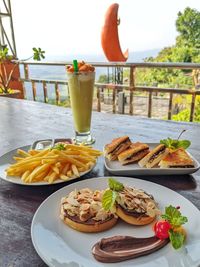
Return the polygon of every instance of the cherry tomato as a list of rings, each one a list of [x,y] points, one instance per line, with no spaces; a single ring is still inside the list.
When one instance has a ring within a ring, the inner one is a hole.
[[[156,237],[160,238],[161,239],[165,239],[169,237],[169,230],[172,228],[169,222],[164,220],[156,222],[154,226],[154,230]]]

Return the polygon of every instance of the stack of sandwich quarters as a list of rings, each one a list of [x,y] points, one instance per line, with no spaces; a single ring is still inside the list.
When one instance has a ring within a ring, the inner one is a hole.
[[[138,163],[140,167],[153,168],[153,167],[168,168],[194,168],[194,162],[183,148],[179,148],[173,151],[169,149],[163,144],[158,145],[150,151],[149,146],[146,144],[140,142],[132,143],[128,136],[123,136],[112,140],[110,144],[105,145],[104,152],[106,158],[111,161],[115,160],[119,160],[119,162],[123,165],[134,163]]]

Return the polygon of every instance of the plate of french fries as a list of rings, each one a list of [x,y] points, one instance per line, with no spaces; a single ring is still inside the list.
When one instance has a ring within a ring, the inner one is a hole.
[[[0,157],[0,178],[13,183],[27,185],[46,185],[60,183],[69,181],[80,177],[86,174],[92,170],[96,164],[97,158],[102,154],[100,151],[87,146],[82,145],[66,144],[59,144],[55,146],[56,147],[41,150],[37,150],[31,149],[31,146],[26,146],[15,149],[7,153]]]

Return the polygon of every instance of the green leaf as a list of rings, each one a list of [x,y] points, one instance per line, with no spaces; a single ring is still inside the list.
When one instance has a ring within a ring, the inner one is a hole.
[[[188,140],[180,140],[178,144],[178,146],[183,148],[186,149],[191,145],[191,142]]]
[[[45,51],[44,51],[40,48],[38,48],[38,49],[34,47],[33,50],[33,59],[37,61],[41,61],[42,57],[44,59],[45,58],[44,53],[45,55]]]
[[[65,150],[65,145],[62,143],[60,143],[56,145],[52,148],[62,151],[60,150]]]
[[[114,205],[118,194],[117,193],[117,192],[110,190],[106,190],[103,195],[102,200],[102,205],[104,209],[104,210],[108,211],[111,210]]]
[[[175,149],[179,148],[183,147],[181,148],[187,149],[191,144],[192,143],[188,140],[177,140],[169,138],[161,140],[160,139],[160,143],[165,145],[167,147],[171,149]]]
[[[181,248],[184,242],[185,238],[184,234],[183,234],[179,232],[175,232],[172,230],[170,230],[169,233],[169,238],[174,249],[178,249]]]
[[[110,189],[118,192],[119,191],[123,190],[124,189],[124,185],[116,180],[112,178],[109,178],[108,181],[109,187]]]
[[[187,217],[181,215],[181,212],[176,208],[171,205],[165,208],[165,214],[161,215],[162,218],[168,221],[169,221],[170,224],[174,227],[178,227],[187,222],[188,222],[188,221]]]
[[[172,218],[171,223],[174,227],[179,227],[181,225],[185,224],[187,221],[188,223],[188,221],[187,217],[183,216],[179,216],[181,217],[176,217]]]

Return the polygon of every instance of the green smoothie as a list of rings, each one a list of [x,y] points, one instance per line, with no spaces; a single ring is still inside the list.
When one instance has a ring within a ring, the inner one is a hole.
[[[70,96],[72,110],[74,122],[74,124],[76,132],[81,133],[86,133],[90,131],[91,120],[93,97],[94,86],[95,74],[94,72],[81,72],[77,73],[68,73],[68,81]]]

